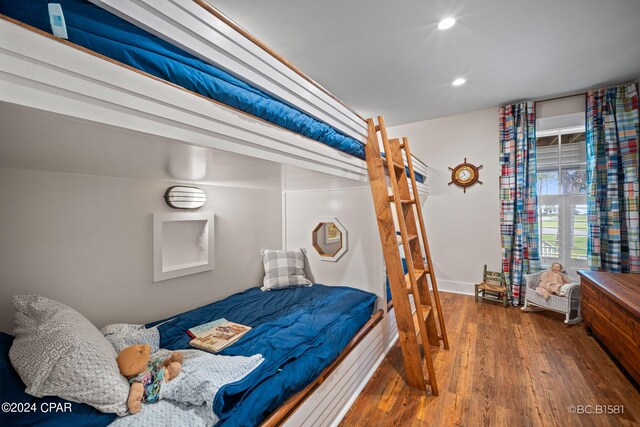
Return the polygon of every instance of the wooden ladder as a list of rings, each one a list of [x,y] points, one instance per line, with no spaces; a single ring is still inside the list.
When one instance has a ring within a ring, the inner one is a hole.
[[[436,281],[425,229],[408,139],[388,139],[383,118],[379,116],[377,126],[372,119],[368,119],[368,139],[365,149],[369,178],[390,288],[394,307],[407,383],[411,387],[426,391],[426,385],[430,386],[432,395],[438,395],[438,388],[430,349],[430,345],[439,346],[441,340],[445,349],[449,347]],[[398,246],[397,231],[401,237],[408,273],[404,273]],[[386,157],[381,157],[378,133],[380,133]],[[385,168],[387,169],[392,192],[389,196]],[[407,178],[402,150],[405,152],[409,174]],[[430,280],[435,306],[434,311],[427,276]],[[413,296],[415,307],[415,315],[412,311],[409,295]],[[393,219],[392,203],[395,207],[397,222]],[[438,333],[434,316],[438,318],[440,334]],[[424,364],[421,356],[420,343],[424,353]],[[426,364],[427,378],[423,370]]]

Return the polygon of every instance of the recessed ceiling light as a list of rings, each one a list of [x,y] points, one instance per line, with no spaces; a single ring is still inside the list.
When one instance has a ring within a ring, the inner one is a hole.
[[[453,86],[460,86],[466,83],[466,79],[462,78],[456,78],[452,83]]]
[[[441,30],[445,30],[450,28],[455,24],[456,20],[452,17],[448,17],[443,19],[438,23],[438,28]]]

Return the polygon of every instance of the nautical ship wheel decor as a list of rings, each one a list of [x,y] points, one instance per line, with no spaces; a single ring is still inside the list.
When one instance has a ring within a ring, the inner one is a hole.
[[[476,183],[483,184],[479,179],[479,170],[484,166],[482,165],[476,166],[467,162],[467,158],[465,157],[463,162],[452,168],[448,168],[451,172],[451,181],[448,185],[454,184],[462,188],[466,194],[466,189]]]

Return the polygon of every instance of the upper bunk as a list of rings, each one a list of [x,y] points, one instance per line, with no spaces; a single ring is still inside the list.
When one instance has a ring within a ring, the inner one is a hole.
[[[93,0],[100,8],[84,1],[72,0],[61,1],[70,41],[52,36],[46,2],[33,0],[18,2],[1,0],[0,13],[9,15],[0,20],[0,101],[177,140],[187,144],[259,158],[359,181],[368,181],[362,146],[366,140],[366,121],[315,82],[293,67],[208,4],[197,0],[130,1],[126,2]],[[426,177],[426,165],[414,158],[415,172]],[[419,188],[426,193],[426,183]]]

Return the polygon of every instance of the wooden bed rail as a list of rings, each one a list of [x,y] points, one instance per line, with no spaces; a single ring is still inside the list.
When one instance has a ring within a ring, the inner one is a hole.
[[[320,374],[315,380],[302,390],[292,396],[288,399],[261,423],[259,427],[275,427],[283,424],[289,417],[325,380],[338,366],[343,360],[359,343],[382,319],[384,315],[384,310],[378,309],[362,328],[361,327],[344,349],[332,363],[320,373]]]
[[[197,4],[222,21],[266,52],[300,76],[347,109],[352,113],[365,122],[365,118],[356,112],[349,106],[317,82],[311,78],[294,65],[265,44],[223,13],[203,0],[192,0]]]

